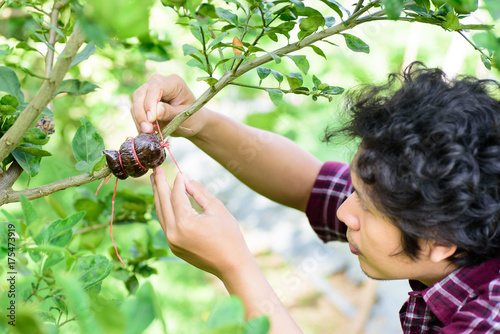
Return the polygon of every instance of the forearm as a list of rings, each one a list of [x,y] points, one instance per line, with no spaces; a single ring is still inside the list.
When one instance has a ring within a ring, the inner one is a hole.
[[[320,161],[290,140],[282,136],[266,131],[250,127],[215,112],[208,112],[207,123],[197,135],[189,138],[192,142],[222,165],[244,183],[257,192],[279,203],[304,211],[313,185],[322,165]]]
[[[227,289],[231,295],[236,295],[242,299],[245,307],[247,320],[253,318],[263,315],[269,316],[271,327],[269,334],[277,334],[286,333],[290,334],[303,333],[295,323],[262,273],[253,257],[248,264],[239,265],[237,269],[229,271],[225,276],[221,278]]]

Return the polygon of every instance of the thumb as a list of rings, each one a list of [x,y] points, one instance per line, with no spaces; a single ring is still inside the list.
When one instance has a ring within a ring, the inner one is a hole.
[[[157,117],[158,121],[170,121],[175,117],[177,113],[174,107],[167,103],[161,102],[157,104]]]
[[[216,210],[223,206],[221,202],[201,184],[195,181],[191,180],[186,180],[185,184],[186,190],[200,206],[203,210],[204,213],[209,214],[215,210]]]

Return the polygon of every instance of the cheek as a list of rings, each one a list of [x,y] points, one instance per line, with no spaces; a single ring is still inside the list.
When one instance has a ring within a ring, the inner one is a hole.
[[[379,256],[390,255],[395,254],[401,250],[401,234],[397,228],[385,222],[375,221],[368,221],[365,225],[363,230],[364,246],[369,248],[363,251],[370,251],[377,254]]]

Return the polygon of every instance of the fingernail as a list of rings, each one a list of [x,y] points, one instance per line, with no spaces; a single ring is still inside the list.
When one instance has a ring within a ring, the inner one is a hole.
[[[147,133],[151,132],[151,125],[149,123],[143,122],[140,124],[142,132]]]
[[[152,113],[149,111],[147,113],[147,118],[149,122],[153,122],[154,121]]]

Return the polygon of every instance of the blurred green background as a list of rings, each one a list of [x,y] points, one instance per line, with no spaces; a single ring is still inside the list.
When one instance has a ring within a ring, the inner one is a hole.
[[[150,10],[149,27],[152,37],[163,42],[161,51],[148,50],[133,38],[128,45],[105,43],[86,61],[70,70],[71,77],[89,81],[99,86],[96,92],[80,96],[61,95],[54,100],[55,133],[45,148],[53,153],[53,157],[43,158],[39,175],[31,179],[24,173],[15,184],[14,189],[39,186],[64,178],[80,174],[74,167],[75,161],[71,147],[71,141],[82,116],[87,117],[102,136],[108,149],[117,149],[126,138],[137,133],[129,112],[133,92],[155,73],[181,75],[198,97],[209,86],[196,78],[205,75],[200,70],[186,65],[188,57],[183,56],[181,45],[195,41],[188,30],[175,24],[177,18],[174,12],[155,1]],[[329,38],[338,47],[325,43],[322,47],[328,60],[322,58],[309,49],[297,53],[306,55],[311,65],[310,75],[305,76],[305,85],[311,85],[312,73],[324,82],[348,89],[362,83],[380,83],[385,81],[389,73],[399,71],[414,60],[422,61],[429,67],[441,67],[451,76],[458,74],[468,74],[484,78],[499,79],[497,70],[488,71],[484,66],[477,51],[459,34],[418,23],[392,22],[371,22],[356,28],[351,32],[370,44],[370,54],[355,53],[347,49],[341,36]],[[285,135],[323,161],[332,160],[349,161],[355,149],[355,143],[340,142],[335,145],[327,145],[321,142],[322,134],[326,126],[336,124],[342,113],[342,96],[337,96],[330,102],[326,99],[313,100],[303,95],[285,95],[278,108],[271,102],[266,92],[233,86],[228,86],[209,103],[208,107],[254,126]],[[227,296],[222,287],[210,276],[182,262],[169,253],[158,260],[151,259],[141,263],[142,272],[136,275],[139,285],[147,281],[152,284],[169,333],[200,333],[213,306]],[[119,182],[114,235],[122,257],[138,259],[161,229],[155,218],[152,193],[148,176]],[[113,181],[103,186],[98,195],[94,195],[99,181],[76,188],[71,188],[31,202],[43,223],[87,209],[86,224],[101,225],[109,222]],[[76,236],[71,245],[83,248],[89,254],[103,254],[111,258],[114,252],[107,227]],[[120,262],[113,261],[116,271],[103,282],[101,294],[107,300],[123,300],[128,295],[127,284],[136,284],[119,276]],[[19,40],[9,37],[27,27],[31,23],[7,15],[3,9],[0,24],[0,43],[14,46]],[[44,65],[36,53],[17,50],[2,61],[6,64],[16,64],[41,75]],[[180,156],[179,163],[194,179],[203,179],[198,170],[186,164],[196,160],[200,153],[195,151],[181,152],[175,147],[185,147],[181,138],[172,140],[172,153]],[[32,99],[42,81],[23,72],[17,71],[27,102]],[[472,14],[471,22],[489,23],[493,20],[486,11],[480,10]],[[19,204],[8,204],[1,208],[13,216],[23,219]],[[273,68],[286,73],[297,70],[291,61],[284,61]],[[236,81],[256,85],[259,80],[254,70]],[[144,333],[162,333],[162,323],[156,319]],[[33,282],[27,265],[26,276],[21,278],[19,285],[28,287]],[[77,332],[78,324],[73,322],[61,327],[68,333]],[[176,171],[170,160],[164,165],[171,180]],[[151,52],[161,61],[145,60],[144,53]],[[263,87],[275,85],[270,76],[262,82]],[[111,323],[122,319],[112,320],[113,307],[105,313]],[[45,50],[44,43],[38,43],[37,48]],[[0,273],[4,276],[6,268],[0,266]],[[4,290],[6,282],[2,281],[0,287]]]

